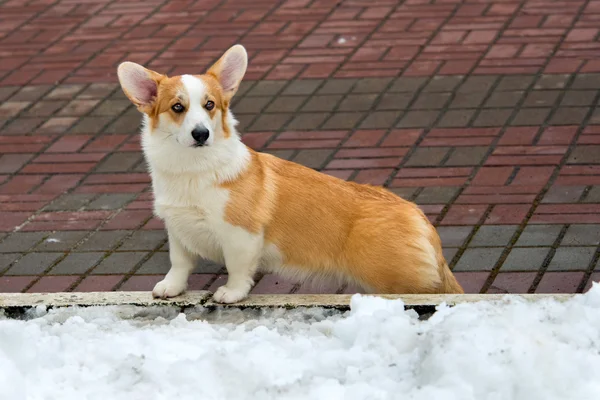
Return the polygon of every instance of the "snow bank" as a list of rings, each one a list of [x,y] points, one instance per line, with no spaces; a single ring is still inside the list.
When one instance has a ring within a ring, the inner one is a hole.
[[[131,307],[46,310],[38,308],[27,321],[0,319],[0,399],[99,399],[103,400],[200,399],[322,399],[326,400],[379,399],[503,399],[543,400],[560,399],[600,399],[600,285],[596,285],[588,293],[564,303],[549,301],[530,303],[520,300],[491,303],[464,304],[451,308],[443,306],[429,320],[420,321],[414,312],[404,311],[402,302],[357,295],[353,297],[350,312],[340,315],[327,310],[280,311],[250,316],[232,312],[219,316],[232,322],[219,323],[196,319],[204,315],[201,309],[184,316],[169,309],[140,309]]]

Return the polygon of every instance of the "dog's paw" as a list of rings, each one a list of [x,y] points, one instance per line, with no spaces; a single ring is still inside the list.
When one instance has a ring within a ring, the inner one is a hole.
[[[230,288],[225,285],[220,287],[219,287],[213,296],[213,301],[220,303],[224,303],[228,304],[237,302],[242,300],[248,296],[249,290],[240,288]]]
[[[177,296],[181,294],[185,291],[186,287],[186,282],[177,282],[170,280],[164,279],[156,284],[152,292],[153,298],[161,298],[163,299]]]

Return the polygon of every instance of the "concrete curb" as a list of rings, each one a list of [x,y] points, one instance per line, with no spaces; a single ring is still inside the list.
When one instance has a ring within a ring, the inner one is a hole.
[[[18,316],[27,310],[41,305],[52,308],[74,306],[80,306],[84,307],[95,306],[129,305],[146,307],[151,306],[168,306],[183,309],[201,305],[210,309],[225,308],[279,308],[316,307],[333,308],[341,310],[349,310],[351,295],[252,295],[245,300],[235,304],[227,305],[216,303],[211,300],[212,293],[207,291],[191,291],[175,298],[166,300],[152,299],[150,292],[95,292],[51,293],[18,293],[0,294],[0,310],[4,309],[8,316]],[[520,298],[530,301],[537,301],[551,299],[558,301],[565,301],[579,295],[575,294],[532,294],[512,295],[490,294],[466,294],[464,295],[379,295],[387,299],[399,299],[403,300],[407,309],[414,309],[420,314],[424,314],[434,312],[436,306],[442,303],[452,305],[482,301],[500,301],[512,298]]]

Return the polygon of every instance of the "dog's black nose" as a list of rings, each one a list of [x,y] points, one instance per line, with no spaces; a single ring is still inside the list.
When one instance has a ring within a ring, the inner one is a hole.
[[[195,145],[197,146],[201,146],[205,144],[209,137],[209,131],[206,127],[196,126],[192,131],[192,136],[195,141],[196,141]]]

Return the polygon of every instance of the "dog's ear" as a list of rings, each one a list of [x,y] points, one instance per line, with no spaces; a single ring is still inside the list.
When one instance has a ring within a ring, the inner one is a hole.
[[[225,98],[229,101],[237,91],[246,71],[248,62],[248,57],[245,48],[241,45],[234,45],[208,70],[207,74],[212,75],[216,78],[222,87]]]
[[[132,62],[124,62],[119,65],[117,72],[120,84],[125,94],[131,101],[135,105],[142,111],[153,104],[156,99],[159,83],[165,76],[147,69],[142,66]]]

